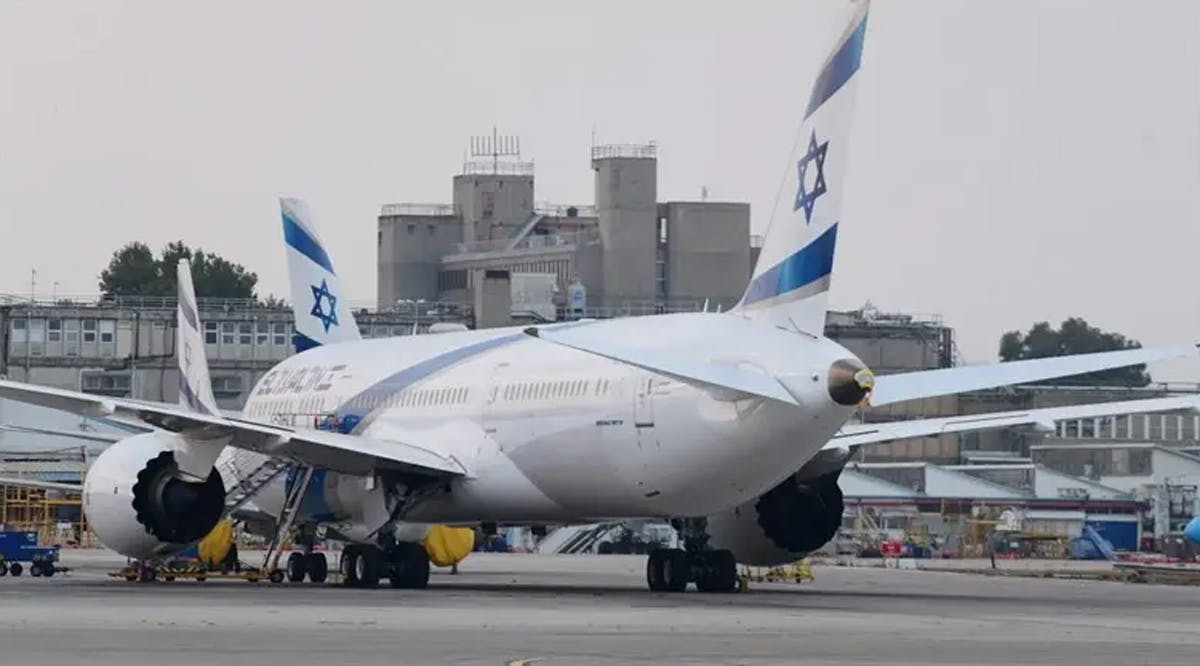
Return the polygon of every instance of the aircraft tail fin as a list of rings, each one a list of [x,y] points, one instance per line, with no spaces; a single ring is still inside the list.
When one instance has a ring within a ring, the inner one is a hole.
[[[334,270],[332,262],[316,233],[308,206],[303,200],[281,197],[280,202],[291,289],[291,299],[295,321],[294,345],[298,353],[313,347],[327,344],[357,340],[361,337],[357,324],[343,296],[342,286]]]
[[[733,312],[747,317],[766,319],[777,325],[816,335],[823,335],[836,242],[842,207],[842,183],[845,173],[857,82],[866,31],[869,0],[854,2],[848,25],[825,61],[814,84],[789,164],[792,164],[771,219],[765,241],[745,293]]]
[[[189,259],[180,259],[177,265],[177,306],[176,347],[180,374],[179,387],[179,403],[193,411],[210,415],[218,415],[219,411],[212,389],[204,343],[200,327],[199,313],[192,280]]]

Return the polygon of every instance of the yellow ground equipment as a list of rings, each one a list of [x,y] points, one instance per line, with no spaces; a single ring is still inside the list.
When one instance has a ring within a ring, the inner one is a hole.
[[[199,559],[208,567],[212,569],[220,568],[222,564],[226,559],[234,543],[234,535],[232,521],[225,520],[220,522],[198,545],[198,551]]]
[[[468,556],[473,550],[475,538],[475,530],[470,528],[452,527],[444,525],[433,525],[421,542],[434,566],[445,567],[456,565]]]
[[[773,567],[764,569],[757,567],[743,567],[742,573],[739,577],[739,591],[747,591],[749,582],[782,582],[801,583],[815,580],[809,561],[805,558],[790,565]]]

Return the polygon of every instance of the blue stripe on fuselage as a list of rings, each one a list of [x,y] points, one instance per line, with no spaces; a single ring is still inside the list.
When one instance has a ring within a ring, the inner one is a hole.
[[[345,402],[338,410],[336,416],[339,420],[351,417],[357,419],[356,431],[366,424],[365,417],[371,411],[368,405],[375,404],[377,400],[385,400],[415,383],[454,364],[492,349],[515,342],[527,337],[522,332],[488,339],[442,353],[408,367],[368,387]]]
[[[494,337],[444,352],[405,368],[364,389],[340,405],[335,414],[336,420],[345,421],[352,426],[346,430],[351,433],[360,431],[370,423],[365,417],[372,411],[369,405],[387,401],[391,396],[428,377],[457,363],[490,350],[530,337],[523,332]],[[572,321],[547,325],[540,328],[558,330],[594,323],[590,321]]]
[[[860,67],[867,20],[865,14],[856,28],[840,46],[821,72],[814,84],[804,116],[806,119],[846,83]]]
[[[335,273],[328,255],[319,243],[302,227],[285,212],[282,216],[285,240],[287,244],[332,274]]]
[[[836,223],[803,248],[758,276],[749,284],[743,303],[748,304],[778,296],[801,288],[829,275],[832,271],[837,232]]]

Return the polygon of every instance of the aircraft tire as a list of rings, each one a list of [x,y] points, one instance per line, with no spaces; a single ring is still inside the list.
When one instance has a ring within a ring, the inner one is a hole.
[[[736,560],[732,552],[728,550],[714,550],[702,553],[697,556],[699,566],[695,567],[697,590],[704,592],[726,593],[735,591],[737,587],[737,573]]]
[[[347,544],[343,549],[339,563],[339,569],[342,576],[343,585],[353,587],[358,585],[358,559],[360,556],[360,547],[356,544]]]
[[[309,580],[314,583],[323,583],[327,579],[328,571],[328,563],[324,554],[325,553],[313,552],[305,555],[305,568],[308,574]]]
[[[18,562],[13,562],[9,568],[9,572],[13,577],[18,577],[22,574],[23,570],[22,565]]]
[[[381,549],[373,545],[360,546],[359,555],[357,563],[357,587],[372,588],[377,586],[385,572],[385,563]]]
[[[685,590],[691,576],[691,567],[687,553],[681,549],[657,549],[650,552],[647,562],[647,581],[649,589],[653,591],[681,592]]]
[[[422,589],[427,588],[430,574],[430,561],[427,553],[419,544],[411,543],[400,543],[390,553],[389,582],[392,588],[409,589]]]
[[[287,580],[294,583],[303,582],[307,573],[307,561],[304,553],[298,552],[293,552],[289,554],[286,564],[286,572]]]

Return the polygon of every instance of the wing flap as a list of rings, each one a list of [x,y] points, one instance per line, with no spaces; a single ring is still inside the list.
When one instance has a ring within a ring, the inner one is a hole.
[[[904,401],[1072,376],[1098,371],[1176,358],[1198,356],[1195,345],[1184,345],[1136,349],[1027,360],[985,365],[956,367],[876,377],[875,386],[870,398],[870,405],[879,406]]]
[[[850,425],[844,426],[824,448],[842,448],[957,432],[962,432],[1028,425],[1053,427],[1054,422],[1063,420],[1189,409],[1200,413],[1200,396],[1189,396],[1127,401],[957,416],[952,417]]]

